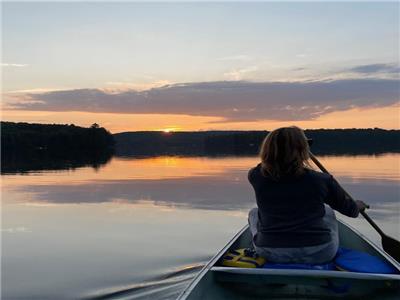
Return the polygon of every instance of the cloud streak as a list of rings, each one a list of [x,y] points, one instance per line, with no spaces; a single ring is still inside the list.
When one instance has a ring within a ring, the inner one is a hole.
[[[29,66],[28,64],[24,64],[8,63],[2,63],[1,66],[4,67],[25,67]]]
[[[217,60],[222,61],[247,61],[252,59],[251,57],[247,55],[239,54],[240,55],[235,55],[223,57],[217,59]]]
[[[253,66],[249,67],[240,69],[236,69],[229,72],[227,72],[223,74],[226,79],[236,81],[242,80],[242,77],[247,74],[250,73],[254,72],[258,70],[258,67],[256,66]]]
[[[263,82],[229,81],[190,83],[168,85],[144,91],[131,90],[118,93],[109,93],[100,89],[81,89],[25,94],[15,99],[7,104],[13,109],[37,111],[69,111],[150,114],[180,114],[187,115],[220,117],[222,122],[230,121],[280,120],[293,121],[314,119],[326,113],[354,108],[383,107],[397,103],[400,97],[399,79],[377,79],[365,78],[363,79],[349,79],[325,81],[290,82]]]
[[[395,74],[400,72],[400,66],[399,66],[395,64],[367,64],[369,65],[364,65],[358,66],[348,69],[348,71],[356,73],[365,74],[386,73],[393,73]]]

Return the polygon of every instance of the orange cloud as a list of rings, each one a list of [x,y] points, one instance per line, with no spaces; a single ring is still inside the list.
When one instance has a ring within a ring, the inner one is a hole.
[[[384,107],[398,103],[399,99],[398,90],[399,79],[360,78],[356,79],[327,80],[296,82],[263,82],[231,81],[183,83],[170,85],[143,91],[130,90],[106,92],[101,89],[78,89],[40,93],[30,93],[7,99],[5,108],[19,110],[62,112],[71,111],[126,114],[188,115],[202,117],[214,117],[222,123],[252,122],[256,120],[264,123],[273,120],[280,122],[311,121],[333,112],[349,110],[355,107],[365,108]]]
[[[215,117],[191,116],[185,115],[163,114],[124,114],[102,113],[72,112],[19,111],[13,110],[3,111],[2,120],[7,121],[22,122],[74,124],[82,126],[89,126],[94,123],[97,123],[114,133],[126,131],[162,130],[166,128],[178,128],[183,131],[212,130],[268,130],[283,126],[295,125],[305,128],[368,128],[377,127],[387,129],[400,129],[400,104],[378,108],[356,108],[348,110],[329,113],[309,121],[265,121],[243,122],[227,122],[221,123],[221,118]]]

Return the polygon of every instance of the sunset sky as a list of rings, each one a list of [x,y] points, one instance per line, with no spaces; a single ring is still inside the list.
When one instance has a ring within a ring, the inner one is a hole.
[[[275,3],[128,3],[13,3],[2,3],[2,71],[3,79],[2,120],[44,123],[63,123],[87,126],[95,122],[114,132],[142,130],[231,130],[272,129],[279,126],[296,125],[306,128],[332,128],[377,127],[391,129],[400,129],[399,3],[360,2],[356,3]]]

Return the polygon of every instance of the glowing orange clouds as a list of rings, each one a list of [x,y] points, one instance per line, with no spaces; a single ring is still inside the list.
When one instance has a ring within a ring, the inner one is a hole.
[[[314,120],[306,121],[264,121],[242,122],[221,122],[222,118],[212,117],[166,114],[124,114],[102,113],[74,112],[15,111],[11,110],[3,111],[2,120],[6,121],[40,123],[51,123],[72,124],[83,126],[89,126],[94,123],[97,123],[114,133],[126,131],[145,131],[152,130],[168,132],[179,131],[220,130],[268,130],[283,126],[296,125],[306,129],[317,128],[370,128],[377,127],[387,129],[400,129],[400,104],[395,105],[379,108],[354,108],[349,110],[333,112],[322,116]]]

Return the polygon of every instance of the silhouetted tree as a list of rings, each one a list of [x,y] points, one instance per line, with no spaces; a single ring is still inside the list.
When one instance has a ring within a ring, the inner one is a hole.
[[[18,165],[23,170],[25,165],[36,166],[40,168],[45,168],[46,164],[51,166],[54,165],[61,166],[62,164],[73,165],[78,165],[87,164],[95,166],[100,165],[105,161],[110,158],[114,150],[114,140],[112,135],[105,129],[95,123],[89,128],[85,128],[73,125],[57,125],[1,122],[1,152],[2,171],[7,170]]]

